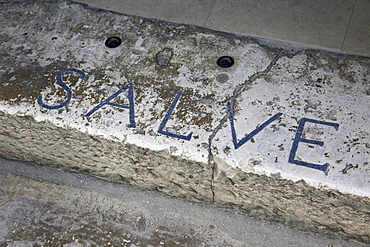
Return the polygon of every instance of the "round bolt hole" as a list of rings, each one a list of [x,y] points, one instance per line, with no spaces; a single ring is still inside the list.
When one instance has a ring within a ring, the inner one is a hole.
[[[120,38],[118,37],[110,37],[105,41],[105,45],[109,48],[115,48],[121,45],[122,42]]]
[[[222,68],[228,68],[232,66],[233,66],[234,62],[234,59],[232,57],[228,56],[224,56],[220,57],[217,61],[217,65]]]

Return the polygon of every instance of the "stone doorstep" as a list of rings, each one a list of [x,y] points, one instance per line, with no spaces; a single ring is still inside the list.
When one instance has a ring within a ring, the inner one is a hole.
[[[332,232],[370,242],[370,189],[369,151],[370,59],[316,50],[279,50],[260,45],[252,39],[193,27],[107,12],[64,1],[46,2],[23,2],[1,3],[0,41],[1,45],[0,70],[0,152],[2,157],[19,159],[80,170],[111,181],[126,182],[145,189],[155,189],[170,195],[208,201],[238,209],[261,218],[280,221],[302,229],[324,232]]]

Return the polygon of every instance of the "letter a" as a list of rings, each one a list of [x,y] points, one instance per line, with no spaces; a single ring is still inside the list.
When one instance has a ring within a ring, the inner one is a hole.
[[[128,128],[136,128],[136,125],[134,113],[134,93],[133,86],[132,82],[131,82],[127,84],[127,85],[120,89],[105,100],[103,101],[86,114],[85,113],[85,117],[89,117],[103,106],[108,105],[121,108],[128,109],[129,109],[129,116],[130,124],[127,125]],[[128,89],[128,92],[127,97],[129,101],[129,106],[114,103],[110,102],[125,90]]]

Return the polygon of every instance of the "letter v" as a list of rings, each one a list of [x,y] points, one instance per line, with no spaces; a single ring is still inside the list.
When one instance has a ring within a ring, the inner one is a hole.
[[[254,130],[246,136],[239,141],[237,139],[234,123],[233,106],[230,100],[228,103],[227,101],[227,107],[228,115],[230,122],[232,137],[233,142],[235,149],[237,149],[252,138],[261,131],[265,128],[271,123],[275,120],[279,118],[282,114],[283,113],[278,113],[259,126]]]

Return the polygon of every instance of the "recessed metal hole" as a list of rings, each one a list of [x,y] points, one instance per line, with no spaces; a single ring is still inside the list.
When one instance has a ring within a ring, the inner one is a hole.
[[[118,37],[110,37],[105,41],[105,45],[109,48],[115,48],[121,45],[122,42],[120,38]]]
[[[228,68],[232,66],[233,66],[234,62],[234,59],[232,57],[228,56],[224,56],[220,57],[217,61],[217,65],[222,68]]]

